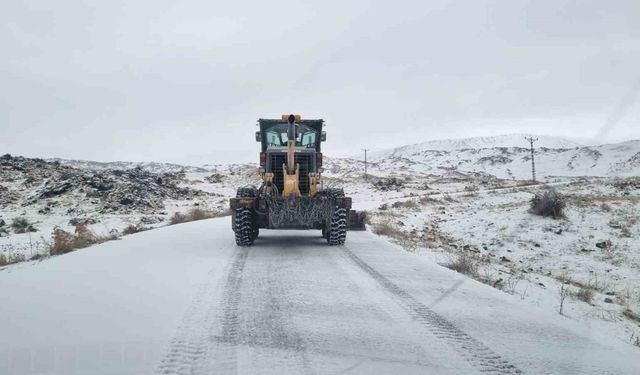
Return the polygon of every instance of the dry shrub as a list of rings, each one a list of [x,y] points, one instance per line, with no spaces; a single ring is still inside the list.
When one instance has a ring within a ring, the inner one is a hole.
[[[564,197],[552,187],[547,187],[541,192],[535,193],[534,197],[530,200],[531,208],[530,212],[537,215],[545,217],[550,216],[555,219],[563,217],[563,210],[566,205]]]
[[[396,238],[405,237],[406,235],[404,232],[397,228],[392,224],[388,221],[384,221],[373,226],[373,232],[378,235],[391,237]]]
[[[575,292],[574,296],[578,299],[584,302],[591,304],[593,300],[594,296],[594,291],[592,288],[588,287],[580,287],[577,292]]]
[[[638,323],[640,323],[640,314],[638,314],[634,312],[630,309],[627,308],[623,310],[623,315],[629,319],[630,319]]]
[[[394,208],[400,208],[415,209],[419,207],[418,202],[412,199],[408,199],[410,200],[402,201],[397,201],[393,203],[392,203],[391,207]]]
[[[629,177],[615,181],[613,184],[614,187],[619,190],[635,190],[640,189],[640,177],[636,176],[632,177]]]
[[[14,231],[16,234],[32,232],[36,232],[37,230],[32,223],[29,222],[27,218],[21,217],[17,217],[12,220],[11,226]]]
[[[208,212],[204,210],[195,208],[197,209],[193,209],[190,213],[190,216],[193,221],[201,220],[211,218],[213,217],[213,213]]]
[[[122,230],[123,235],[127,235],[137,233],[149,229],[141,225],[135,225],[131,224],[126,227]]]
[[[21,253],[13,253],[13,255],[12,256],[10,252],[10,256],[8,258],[5,254],[0,254],[0,267],[25,261],[26,259],[25,255]]]
[[[378,235],[390,237],[396,243],[402,247],[406,250],[411,250],[415,248],[416,244],[415,237],[415,233],[410,233],[403,231],[399,229],[389,221],[387,219],[386,221],[373,225],[373,232]]]
[[[419,201],[421,204],[434,203],[440,203],[440,201],[439,200],[428,195],[420,197]]]
[[[50,255],[61,255],[78,249],[87,247],[93,244],[101,243],[107,241],[119,238],[116,235],[98,236],[91,232],[86,225],[82,224],[76,226],[74,234],[65,231],[60,228],[55,228],[52,236],[53,240],[52,244],[50,246],[49,251]]]
[[[443,196],[444,201],[446,201],[452,203],[457,202],[454,198],[447,193],[446,192]]]
[[[173,225],[181,223],[187,222],[186,215],[182,214],[183,213],[176,212],[170,219],[170,225]]]
[[[372,184],[375,188],[379,190],[386,191],[394,190],[398,191],[405,185],[405,181],[399,178],[395,177],[391,177],[385,178],[378,179],[372,182]]]
[[[468,252],[464,252],[459,253],[456,259],[446,265],[446,267],[460,273],[474,277],[478,276],[479,260],[476,256]]]
[[[207,219],[218,217],[229,216],[230,212],[229,210],[218,212],[209,211],[198,208],[194,208],[189,211],[185,213],[176,212],[170,219],[169,225],[173,225],[188,222]]]
[[[22,253],[14,253],[9,260],[10,265],[11,264],[25,261],[26,260],[26,256]]]

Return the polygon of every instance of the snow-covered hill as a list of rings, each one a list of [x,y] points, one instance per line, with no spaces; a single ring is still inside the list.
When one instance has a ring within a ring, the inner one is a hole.
[[[530,149],[526,147],[498,147],[464,148],[453,150],[433,149],[431,142],[397,148],[374,154],[369,161],[369,170],[371,174],[384,176],[390,174],[441,175],[454,171],[461,173],[482,173],[505,179],[526,180],[531,178],[531,158]],[[543,141],[537,144],[542,147],[535,148],[535,157],[537,176],[540,181],[561,176],[568,177],[590,176],[599,177],[626,177],[640,174],[640,139],[621,143],[595,146],[576,146],[569,148],[551,148],[543,147]],[[344,175],[362,172],[363,164],[360,160],[346,160],[334,159],[329,163],[329,171]],[[467,140],[461,140],[462,144],[467,144]],[[561,144],[556,142],[554,146]]]
[[[529,143],[525,139],[525,137],[532,137],[538,139],[534,146],[538,148],[546,148],[563,149],[581,147],[583,144],[561,137],[521,134],[507,134],[503,135],[482,137],[474,137],[454,139],[433,140],[399,147],[387,150],[373,151],[371,155],[373,161],[392,156],[400,156],[428,150],[448,151],[474,149],[498,148],[509,147],[528,147]]]

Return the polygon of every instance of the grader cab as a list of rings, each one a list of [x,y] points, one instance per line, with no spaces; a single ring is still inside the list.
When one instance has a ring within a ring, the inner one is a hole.
[[[345,243],[347,230],[364,230],[364,215],[351,210],[351,198],[345,196],[343,189],[331,188],[324,188],[321,178],[323,158],[321,147],[326,138],[323,120],[303,120],[300,115],[286,114],[280,119],[258,119],[259,130],[256,134],[256,141],[261,142],[260,163],[260,173],[262,181],[260,187],[248,186],[239,188],[235,198],[231,198],[230,205],[232,212],[232,228],[235,234],[236,243],[240,246],[251,246],[262,228],[271,229],[319,229],[329,245],[341,245]]]

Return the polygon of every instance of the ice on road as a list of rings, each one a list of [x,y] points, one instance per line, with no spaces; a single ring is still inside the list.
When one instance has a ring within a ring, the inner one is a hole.
[[[567,318],[531,308],[518,299],[410,254],[367,232],[349,232],[345,247],[329,247],[317,231],[263,231],[252,248],[235,247],[228,217],[178,225],[137,234],[38,263],[19,264],[0,270],[0,289],[4,297],[0,310],[0,374],[251,374],[258,373],[369,374],[373,373],[458,374],[640,374],[640,351],[611,337],[601,336]]]

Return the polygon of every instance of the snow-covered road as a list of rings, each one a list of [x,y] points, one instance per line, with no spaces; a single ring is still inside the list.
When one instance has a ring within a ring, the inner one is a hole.
[[[0,307],[0,374],[145,374],[154,372],[174,374],[253,373],[314,373],[325,374],[350,373],[516,374],[640,374],[640,351],[613,338],[601,336],[567,318],[531,308],[518,299],[401,250],[368,232],[350,232],[345,247],[329,247],[316,231],[265,231],[251,248],[236,248],[227,218],[177,225],[137,234],[45,261],[12,266],[0,271],[0,290],[3,298]]]

